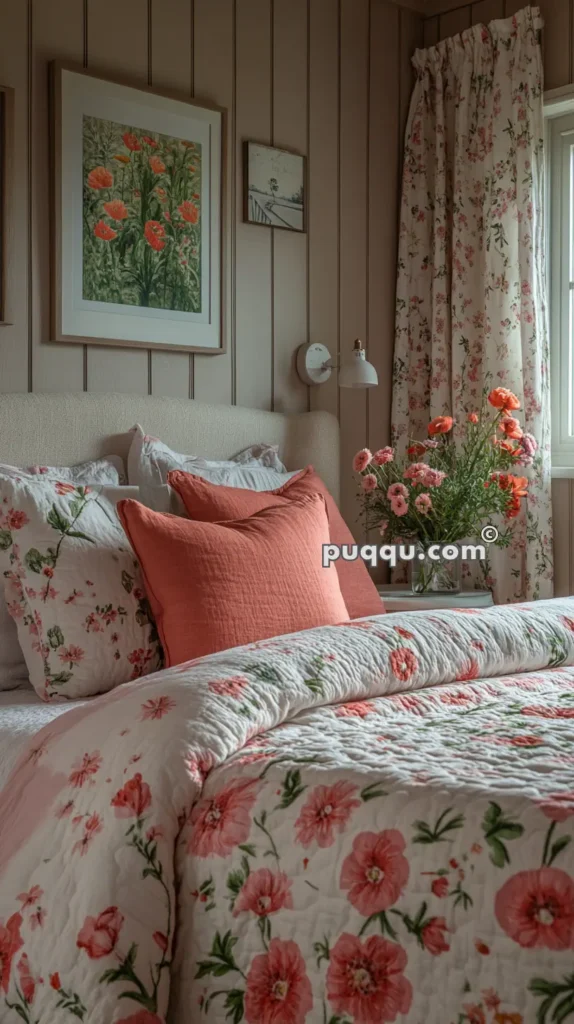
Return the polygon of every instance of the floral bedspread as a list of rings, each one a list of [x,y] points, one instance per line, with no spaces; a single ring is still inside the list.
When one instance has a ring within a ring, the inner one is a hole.
[[[61,1024],[79,1020],[91,1024],[376,1024],[392,1020],[420,1024],[551,1024],[574,1018],[574,598],[471,612],[451,611],[387,615],[288,636],[219,654],[127,684],[59,717],[36,736],[0,797],[0,1022]]]

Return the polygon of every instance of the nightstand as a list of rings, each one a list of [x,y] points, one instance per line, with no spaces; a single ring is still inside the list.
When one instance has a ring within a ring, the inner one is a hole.
[[[457,594],[413,594],[412,590],[401,585],[387,584],[389,585],[378,585],[377,589],[383,601],[387,612],[456,608],[485,608],[493,605],[492,593],[487,590],[471,590],[463,591]]]

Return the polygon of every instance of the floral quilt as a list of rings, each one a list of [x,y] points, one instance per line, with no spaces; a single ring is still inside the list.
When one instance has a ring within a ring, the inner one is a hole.
[[[574,1018],[574,598],[468,612],[457,610],[389,615],[306,631],[208,657],[128,683],[61,716],[35,736],[0,797],[0,1021],[4,1024],[64,1024],[75,1019],[90,1024],[377,1024],[553,1024]]]

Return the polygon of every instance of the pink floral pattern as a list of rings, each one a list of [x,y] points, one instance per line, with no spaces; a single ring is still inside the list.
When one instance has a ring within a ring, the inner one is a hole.
[[[526,1024],[539,1018],[567,1020],[574,1002],[574,805],[569,781],[574,763],[572,717],[564,712],[574,706],[574,598],[463,614],[452,611],[375,617],[360,623],[305,631],[283,643],[223,652],[116,689],[61,716],[33,739],[0,799],[0,1017],[28,1022],[103,1019],[124,1024],[165,1024],[168,1004],[175,1019],[238,1024],[376,1024],[425,1020],[425,1024]],[[404,680],[397,676],[396,651],[402,664],[417,664]],[[476,672],[460,681],[472,657]]]
[[[140,571],[111,503],[99,493],[98,488],[45,478],[3,478],[0,482],[0,573],[5,583],[7,607],[17,626],[19,640],[34,687],[44,700],[87,696],[154,671],[162,663],[159,642],[143,588]]]
[[[455,440],[492,386],[511,389],[521,402],[524,431],[539,441],[527,493],[508,548],[489,550],[486,563],[465,563],[466,583],[477,581],[491,588],[500,602],[549,597],[552,592],[552,541],[550,468],[549,361],[545,298],[544,243],[542,66],[539,9],[526,7],[511,18],[473,27],[426,50],[416,50],[413,61],[417,77],[407,125],[401,202],[392,417],[394,444],[408,446],[410,439],[424,436],[429,418],[447,414],[455,418]]]

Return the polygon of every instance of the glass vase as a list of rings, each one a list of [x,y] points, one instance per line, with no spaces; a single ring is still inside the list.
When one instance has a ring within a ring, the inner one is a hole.
[[[415,594],[459,594],[462,588],[462,568],[460,555],[453,559],[444,558],[441,550],[440,560],[430,558],[425,547],[418,542],[415,546],[415,556],[410,565],[411,590]],[[454,544],[446,546],[448,550],[459,546]]]

